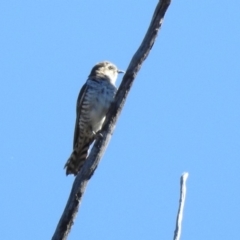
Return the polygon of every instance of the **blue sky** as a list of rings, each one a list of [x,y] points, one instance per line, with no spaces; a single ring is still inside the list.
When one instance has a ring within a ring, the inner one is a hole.
[[[240,66],[240,52],[239,1],[235,0],[228,4],[222,1],[188,1],[173,1],[167,13],[160,33],[154,46],[136,79],[119,120],[110,144],[100,164],[88,186],[69,239],[115,239],[172,239],[179,199],[179,180],[181,173],[188,170],[187,197],[184,212],[182,239],[235,239],[239,238],[240,194],[240,126]],[[73,180],[72,176],[66,177],[63,167],[71,152],[75,119],[75,106],[78,93],[94,64],[102,60],[111,60],[121,69],[126,69],[144,36],[158,1],[100,1],[0,1],[0,77],[1,81],[0,98],[0,136],[1,148],[0,177],[1,235],[3,240],[32,239],[39,240],[51,238],[67,201]]]

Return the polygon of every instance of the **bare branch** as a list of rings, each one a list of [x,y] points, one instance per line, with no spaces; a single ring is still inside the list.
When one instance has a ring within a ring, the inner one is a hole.
[[[179,240],[181,235],[181,226],[182,222],[183,214],[184,205],[186,196],[186,182],[189,174],[186,172],[187,173],[183,173],[180,180],[180,195],[179,206],[178,213],[177,217],[175,230],[174,232],[174,236],[173,240]]]
[[[75,178],[69,198],[63,213],[53,236],[51,240],[59,240],[66,239],[68,235],[73,224],[75,218],[83,195],[87,184],[89,180],[93,174],[100,160],[103,155],[112,135],[118,118],[120,114],[127,97],[128,93],[137,74],[140,69],[143,62],[148,55],[154,43],[157,36],[159,30],[163,21],[163,18],[170,4],[171,0],[160,0],[156,8],[151,22],[148,30],[139,48],[133,57],[125,74],[123,78],[122,82],[116,95],[115,100],[111,106],[106,118],[104,126],[102,130],[102,137],[98,137],[82,169]]]

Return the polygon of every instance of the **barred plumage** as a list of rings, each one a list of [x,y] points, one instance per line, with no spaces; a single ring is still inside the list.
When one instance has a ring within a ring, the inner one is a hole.
[[[115,65],[109,62],[105,61],[99,63],[94,66],[86,82],[83,86],[79,94],[77,102],[77,115],[75,127],[73,146],[73,151],[70,157],[65,165],[66,170],[66,174],[72,174],[76,175],[81,168],[88,155],[88,150],[90,146],[95,139],[96,134],[101,130],[105,117],[110,105],[113,100],[117,90],[115,84],[117,77],[118,73],[122,73],[123,71],[117,69]]]

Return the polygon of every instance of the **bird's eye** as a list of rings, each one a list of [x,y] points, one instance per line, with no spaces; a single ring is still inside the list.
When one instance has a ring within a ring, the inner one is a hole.
[[[108,68],[109,70],[113,70],[114,69],[113,66],[110,65]]]

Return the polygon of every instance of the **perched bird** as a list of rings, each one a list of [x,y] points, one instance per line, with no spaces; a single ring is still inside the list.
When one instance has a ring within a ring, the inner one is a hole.
[[[87,157],[89,148],[92,143],[95,139],[97,133],[101,130],[105,117],[110,105],[113,100],[117,90],[115,84],[118,74],[124,72],[122,70],[118,70],[116,66],[108,61],[104,61],[97,64],[93,67],[87,80],[80,91],[77,101],[76,115],[77,113],[75,128],[73,144],[73,151],[66,164],[65,165],[66,171],[66,175],[71,174],[77,175]]]

